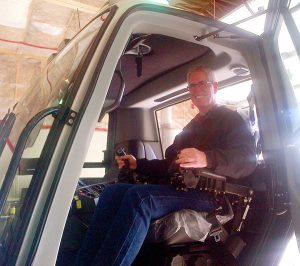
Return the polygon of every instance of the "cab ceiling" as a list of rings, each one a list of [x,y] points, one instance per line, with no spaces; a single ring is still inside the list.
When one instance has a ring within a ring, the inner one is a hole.
[[[207,53],[212,51],[208,47],[184,41],[184,40],[177,39],[167,36],[155,34],[144,36],[143,44],[144,44],[151,48],[151,52],[143,56],[141,60],[141,65],[139,71],[136,63],[137,55],[128,53],[132,50],[127,50],[120,60],[120,67],[125,83],[124,96],[135,90],[167,73],[171,72],[177,68],[190,62],[193,62]],[[108,98],[114,98],[117,96],[121,83],[119,76],[115,74],[112,81],[109,91]],[[172,84],[171,79],[168,83]],[[183,74],[183,82],[185,78]]]
[[[104,0],[82,0],[78,1],[70,0],[0,0],[1,4],[0,17],[0,119],[15,105],[28,88],[39,81],[43,69],[47,63],[47,59],[51,54],[56,53],[60,44],[66,39],[70,39],[94,17],[102,6],[107,2]],[[243,0],[178,0],[169,0],[169,4],[188,9],[199,14],[211,17],[220,18],[240,5]]]

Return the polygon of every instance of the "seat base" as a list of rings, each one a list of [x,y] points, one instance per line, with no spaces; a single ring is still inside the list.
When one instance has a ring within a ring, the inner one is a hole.
[[[174,245],[166,246],[162,244],[156,244],[150,243],[143,246],[138,256],[134,262],[132,266],[150,266],[154,265],[159,266],[174,266],[183,265],[182,263],[183,261],[185,266],[217,266],[222,265],[231,266],[238,265],[238,262],[231,255],[224,252],[224,245],[220,243],[216,243],[213,241],[208,241],[205,243],[197,242],[185,244],[178,244]],[[179,264],[175,262],[174,258],[179,255],[182,259]]]

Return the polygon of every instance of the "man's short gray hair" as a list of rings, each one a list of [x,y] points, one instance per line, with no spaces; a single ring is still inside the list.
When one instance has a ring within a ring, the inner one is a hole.
[[[202,66],[203,65],[195,65],[188,69],[187,76],[187,80],[188,80],[191,74],[198,71],[201,71],[207,74],[209,80],[214,82],[215,80],[216,82],[215,77],[213,72],[210,68]]]

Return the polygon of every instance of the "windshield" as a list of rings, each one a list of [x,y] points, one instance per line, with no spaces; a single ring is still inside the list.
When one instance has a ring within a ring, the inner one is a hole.
[[[77,77],[83,63],[101,27],[109,14],[109,10],[96,18],[90,23],[65,46],[48,64],[40,76],[38,75],[32,78],[28,89],[11,113],[15,118],[11,131],[4,137],[5,134],[0,133],[0,138],[4,139],[5,144],[0,158],[0,189],[2,184],[16,145],[22,131],[30,120],[39,112],[49,107],[57,106],[62,103],[73,87],[74,82]],[[3,259],[7,252],[7,248],[12,237],[14,227],[18,220],[22,220],[22,210],[23,200],[30,186],[35,168],[54,120],[53,116],[48,116],[39,123],[31,132],[24,151],[7,198],[0,214],[0,258]]]
[[[76,76],[75,74],[91,45],[96,35],[108,14],[108,11],[87,25],[85,29],[75,36],[60,53],[56,55],[43,71],[41,76],[37,75],[32,77],[28,90],[17,104],[13,112],[17,115],[12,129],[6,141],[6,145],[0,160],[1,167],[0,174],[0,185],[2,182],[11,157],[21,132],[31,118],[40,111],[48,107],[55,106],[62,102],[64,97],[71,89]],[[27,148],[33,145],[41,129],[49,128],[51,125],[41,125],[37,128],[32,133],[27,143]]]

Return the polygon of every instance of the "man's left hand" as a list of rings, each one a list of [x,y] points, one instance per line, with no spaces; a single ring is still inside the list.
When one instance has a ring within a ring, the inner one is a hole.
[[[186,149],[182,149],[178,155],[178,159],[175,162],[181,166],[179,167],[188,168],[203,168],[207,166],[207,161],[206,154],[203,152],[197,149],[193,148],[184,148]]]

